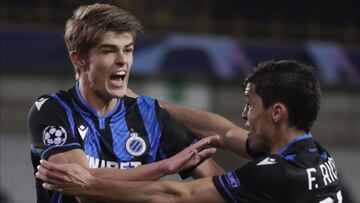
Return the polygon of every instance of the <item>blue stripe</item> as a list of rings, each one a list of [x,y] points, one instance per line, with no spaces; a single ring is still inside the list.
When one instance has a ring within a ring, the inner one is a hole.
[[[42,152],[41,157],[43,160],[44,155],[49,151],[53,149],[60,148],[68,148],[76,146],[82,147],[81,146],[79,143],[71,143],[69,144],[68,144],[60,146],[52,146],[48,148]]]
[[[58,96],[55,94],[53,94],[49,95],[63,106],[65,111],[67,115],[67,118],[71,128],[72,132],[72,136],[75,137],[75,124],[74,119],[73,117],[71,108]]]
[[[120,112],[116,114],[111,118],[110,123],[110,128],[112,132],[113,145],[113,149],[116,156],[118,162],[127,161],[129,161],[135,157],[131,155],[127,152],[126,147],[126,141],[130,136],[130,135],[126,120],[125,121],[126,115],[126,108],[123,101],[122,103],[121,101],[121,108]]]
[[[58,203],[62,203],[63,195],[62,193],[59,194]]]
[[[30,148],[31,148],[31,153],[35,154],[37,156],[41,156],[41,153],[38,152],[32,144]]]
[[[72,100],[72,102],[76,111],[78,112],[85,122],[88,128],[88,131],[86,136],[85,137],[83,151],[84,149],[85,154],[95,158],[100,158],[101,152],[99,140],[100,139],[100,135],[98,131],[96,129],[95,125],[90,116],[90,114],[78,106],[74,100]]]
[[[235,203],[237,202],[235,198],[234,198],[232,194],[225,185],[225,184],[222,179],[223,177],[224,179],[224,176],[220,176],[218,177],[220,181],[220,183],[225,192],[227,193],[228,197],[230,197],[233,202]]]
[[[321,157],[325,160],[327,160],[328,156],[326,152],[324,150],[321,155]]]
[[[139,110],[149,138],[150,147],[147,158],[148,163],[151,163],[155,161],[157,151],[159,147],[160,143],[161,134],[161,130],[157,116],[156,111],[155,104],[155,100],[149,97],[143,96],[141,96],[137,98],[137,102]]]
[[[278,155],[283,156],[283,153],[287,151],[289,147],[290,147],[297,142],[298,142],[305,139],[311,139],[312,137],[312,135],[310,134],[304,134],[296,138],[289,143],[282,149],[278,152]]]
[[[317,148],[315,147],[311,148],[310,147],[308,151],[312,153],[317,152]]]
[[[98,120],[99,124],[99,128],[101,129],[105,129],[105,120],[111,116],[118,108],[121,102],[120,101],[122,100],[118,99],[117,98],[117,102],[115,106],[111,111],[107,113],[104,116],[100,117],[96,110],[87,103],[82,96],[80,92],[79,85],[79,84],[77,81],[76,88],[76,92],[77,96],[82,104],[91,112],[95,115]]]
[[[52,194],[50,202],[53,203],[62,203],[63,195],[62,193],[58,192],[52,192]]]
[[[283,158],[288,161],[293,160],[296,156],[296,154],[290,154],[288,155],[287,155]]]

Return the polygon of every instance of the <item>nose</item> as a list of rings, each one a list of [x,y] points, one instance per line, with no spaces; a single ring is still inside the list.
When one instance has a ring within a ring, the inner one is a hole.
[[[244,120],[247,121],[247,113],[248,109],[247,111],[247,106],[245,106],[241,115]]]
[[[116,56],[115,63],[117,65],[121,67],[125,65],[125,60],[124,53],[121,51],[119,51]]]

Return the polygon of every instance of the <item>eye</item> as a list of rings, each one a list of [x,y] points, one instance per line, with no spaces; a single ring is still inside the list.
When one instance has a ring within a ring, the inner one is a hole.
[[[131,47],[127,48],[123,51],[127,53],[132,53],[133,52],[133,48]]]
[[[102,48],[101,53],[106,54],[114,52],[114,50],[110,49],[103,49]]]

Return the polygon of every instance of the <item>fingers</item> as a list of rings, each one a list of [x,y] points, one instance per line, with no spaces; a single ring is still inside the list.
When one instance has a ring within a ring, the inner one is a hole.
[[[51,183],[59,184],[62,183],[69,182],[72,180],[66,175],[67,173],[67,171],[60,165],[55,164],[44,160],[41,160],[40,163],[42,165],[37,166],[38,171],[37,172],[35,175],[36,175],[36,177],[46,182]]]
[[[63,191],[62,187],[52,184],[48,183],[43,183],[42,186],[44,189],[57,191],[61,192]]]
[[[51,171],[55,171],[59,173],[65,173],[66,171],[66,167],[64,167],[60,164],[56,164],[42,159],[41,161],[40,159],[40,162],[41,166],[42,166],[47,169]]]
[[[200,151],[203,148],[210,144],[212,138],[211,137],[207,137],[207,138],[202,139],[197,142],[196,143],[189,146],[189,149],[194,150]]]
[[[71,181],[67,176],[62,173],[59,173],[55,171],[51,171],[47,169],[42,166],[39,165],[37,168],[38,170],[35,175],[37,176],[35,177],[42,180],[45,182],[60,184],[59,183],[69,182]]]
[[[220,139],[221,139],[219,135],[213,135],[215,136],[210,136],[202,139],[197,142],[194,144],[193,144],[188,147],[189,150],[194,150],[201,151],[208,146],[214,143],[216,145],[217,141],[218,143]]]
[[[203,160],[208,158],[212,156],[216,153],[216,148],[208,148],[206,149],[205,149],[197,153],[197,157],[198,156],[200,160]]]

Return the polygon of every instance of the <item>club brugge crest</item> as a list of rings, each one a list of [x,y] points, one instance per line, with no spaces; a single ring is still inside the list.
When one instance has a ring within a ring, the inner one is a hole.
[[[127,140],[126,143],[126,148],[129,153],[134,156],[139,156],[143,155],[146,150],[146,144],[143,138],[139,137],[137,132],[134,132],[133,129],[131,129],[130,136]]]

